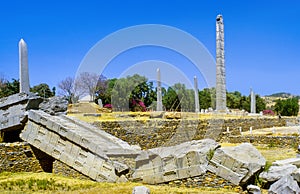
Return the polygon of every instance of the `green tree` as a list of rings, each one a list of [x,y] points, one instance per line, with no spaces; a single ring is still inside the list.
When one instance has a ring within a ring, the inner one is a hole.
[[[114,108],[122,109],[123,110],[128,110],[133,108],[129,106],[129,102],[133,100],[140,101],[141,101],[146,105],[144,106],[149,106],[153,101],[156,97],[156,95],[154,91],[153,90],[153,83],[148,81],[146,77],[136,74],[132,76],[128,76],[125,78],[121,78],[117,80],[114,81],[113,85],[114,85],[111,91],[108,91],[110,94]]]
[[[264,110],[266,110],[266,104],[265,100],[258,95],[256,95],[256,110],[258,113]]]
[[[176,110],[181,110],[180,101],[180,100],[176,92],[172,87],[168,87],[168,88],[163,96],[162,100],[163,104],[164,105],[166,110],[170,110],[172,111],[178,109]]]
[[[195,105],[194,94],[194,90],[192,89],[187,89],[185,85],[180,83],[176,83],[171,87],[169,87],[163,96],[163,105],[165,106],[166,110],[179,111],[195,111]]]
[[[107,87],[106,92],[101,96],[103,97],[99,97],[102,99],[104,105],[105,104],[111,104],[112,92],[117,81],[117,78],[112,78],[114,79],[109,79],[107,83]]]
[[[288,98],[290,99],[282,100],[277,100],[275,105],[274,110],[278,113],[276,114],[281,114],[283,116],[297,116],[298,114],[299,109],[298,100],[297,98]]]
[[[250,104],[250,96],[242,96],[241,99],[240,103],[241,105],[240,110],[244,110],[248,112],[250,112],[250,107],[251,109]]]
[[[250,96],[243,96],[240,92],[236,91],[234,92],[227,92],[227,107],[231,109],[238,109],[242,110],[243,109],[247,111],[248,112],[250,112],[250,108],[251,100]],[[260,112],[266,109],[266,104],[264,100],[258,95],[256,95],[256,112]]]
[[[199,98],[200,108],[203,109],[207,109],[214,106],[212,104],[211,90],[208,88],[204,88],[203,90],[199,91]]]
[[[227,107],[233,109],[240,109],[242,107],[241,104],[242,96],[240,92],[236,91],[232,92],[227,92],[226,96],[227,100],[226,98],[227,103]]]
[[[50,89],[48,85],[49,84],[43,83],[40,84],[35,86],[31,88],[30,87],[30,92],[35,93],[36,93],[40,96],[44,98],[48,98],[53,96],[55,95]]]
[[[19,93],[19,80],[14,79],[13,78],[11,82],[10,82],[6,80],[2,80],[0,86],[0,98],[9,96],[14,94]]]

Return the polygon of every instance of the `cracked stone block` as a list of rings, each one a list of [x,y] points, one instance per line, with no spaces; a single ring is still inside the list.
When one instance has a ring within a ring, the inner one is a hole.
[[[246,184],[249,179],[254,176],[255,173],[260,171],[265,165],[266,161],[260,153],[255,147],[248,143],[244,143],[238,146],[230,147],[218,148],[215,152],[213,157],[210,161],[208,169],[211,172],[231,182],[236,185],[242,185]]]

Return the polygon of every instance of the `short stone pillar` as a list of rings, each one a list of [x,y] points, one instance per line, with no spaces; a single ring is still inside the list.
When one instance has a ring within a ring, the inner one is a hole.
[[[101,99],[98,99],[98,104],[100,108],[103,108],[103,104]]]

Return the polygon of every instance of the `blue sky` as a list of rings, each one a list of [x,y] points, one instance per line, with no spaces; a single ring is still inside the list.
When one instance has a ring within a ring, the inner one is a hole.
[[[85,55],[99,40],[116,31],[131,26],[145,24],[161,24],[171,26],[183,30],[201,41],[211,54],[215,57],[215,19],[218,14],[223,14],[225,27],[225,55],[227,91],[239,91],[247,95],[251,86],[257,94],[265,95],[283,91],[300,95],[299,81],[300,65],[299,55],[300,39],[300,26],[299,22],[300,4],[299,0],[290,0],[286,1],[272,0],[260,1],[256,0],[246,1],[225,0],[171,1],[115,1],[35,1],[31,0],[23,1],[13,1],[1,2],[0,11],[0,71],[7,79],[18,78],[18,41],[23,37],[28,46],[29,57],[30,85],[34,86],[40,83],[47,83],[52,87],[68,76],[75,76],[78,67]],[[109,77],[119,77],[121,69],[127,69],[133,61],[157,59],[168,62],[168,57],[176,60],[176,56],[168,51],[164,51],[140,47],[140,51],[129,51],[113,61],[111,66],[107,68],[105,74]],[[177,58],[180,63],[175,66],[181,69],[192,79],[193,71],[184,64],[184,59]],[[138,59],[136,52],[145,54],[145,58]]]

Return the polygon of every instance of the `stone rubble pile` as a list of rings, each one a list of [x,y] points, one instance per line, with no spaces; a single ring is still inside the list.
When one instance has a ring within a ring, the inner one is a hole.
[[[139,180],[150,184],[154,184],[172,181],[174,180],[197,176],[206,173],[208,164],[207,156],[210,151],[213,152],[220,145],[213,140],[209,139],[205,139],[201,140],[186,142],[178,145],[167,147],[162,147],[150,149],[146,151],[141,152],[136,159],[136,167],[135,171],[132,176],[134,180]]]
[[[291,159],[280,160],[273,162],[272,165],[267,171],[260,173],[259,178],[262,180],[263,184],[270,194],[279,194],[283,193],[285,194],[300,193],[300,186],[299,188],[300,180],[300,170],[299,166],[300,162],[300,158],[289,158]]]
[[[259,172],[265,165],[266,161],[260,153],[254,146],[249,143],[244,143],[234,147],[228,147],[220,148],[216,150],[213,157],[210,161],[208,169],[212,172],[221,177],[237,185],[243,185],[247,184],[248,180],[253,177],[255,173]]]
[[[68,107],[68,101],[63,97],[55,96],[48,99],[44,99],[42,103],[39,105],[39,109],[51,115],[66,114]]]

